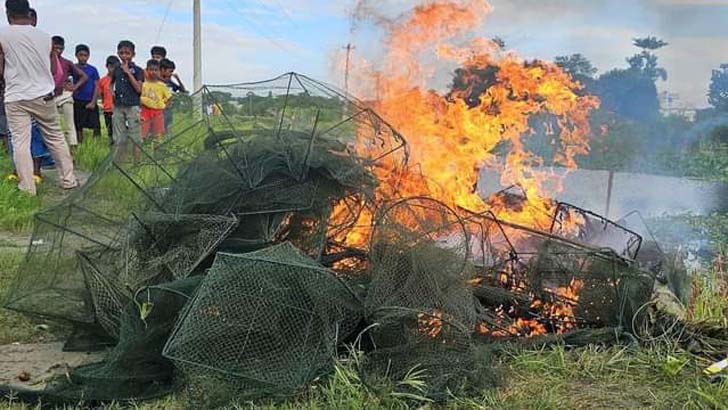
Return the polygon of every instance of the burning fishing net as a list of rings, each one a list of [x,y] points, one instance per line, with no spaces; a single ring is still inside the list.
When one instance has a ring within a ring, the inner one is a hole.
[[[40,397],[51,402],[130,400],[152,398],[183,388],[193,408],[221,408],[235,400],[290,395],[330,372],[342,345],[356,341],[367,353],[360,365],[366,384],[382,378],[401,380],[414,372],[426,380],[425,396],[445,401],[449,391],[486,388],[499,380],[490,342],[548,335],[566,336],[590,329],[616,328],[634,322],[651,291],[653,276],[640,270],[634,260],[642,238],[616,224],[564,204],[550,204],[549,230],[525,227],[501,220],[496,212],[478,212],[428,195],[402,199],[413,183],[424,189],[435,182],[408,166],[409,146],[399,134],[367,107],[305,77],[291,73],[270,82],[213,87],[194,97],[206,104],[221,105],[217,100],[236,101],[239,108],[224,107],[218,113],[198,119],[192,112],[178,133],[157,145],[133,145],[112,153],[82,190],[37,216],[32,245],[4,301],[7,308],[72,324],[76,330],[66,348],[112,347],[104,361],[72,370],[68,377],[51,381]],[[515,196],[493,207],[515,213],[527,198]]]
[[[640,309],[650,296],[655,276],[639,268],[640,236],[604,218],[549,199],[560,181],[537,167],[547,162],[574,168],[576,155],[588,153],[589,112],[599,104],[555,65],[540,61],[526,62],[480,38],[464,50],[452,42],[480,22],[490,9],[483,0],[431,2],[391,26],[381,68],[355,73],[357,84],[379,84],[380,95],[367,104],[294,72],[266,82],[210,86],[178,105],[174,133],[161,142],[117,147],[86,185],[59,205],[38,214],[31,247],[3,303],[8,309],[70,323],[77,329],[67,348],[114,346],[103,362],[75,369],[67,379],[52,381],[41,398],[61,402],[145,399],[184,387],[193,409],[223,407],[235,400],[293,394],[330,372],[341,346],[355,341],[366,353],[361,365],[365,384],[382,377],[397,381],[415,374],[425,378],[425,396],[441,400],[460,388],[480,389],[498,380],[491,351],[495,343],[549,335],[557,339],[592,330],[620,332],[626,325],[640,322]],[[461,67],[449,92],[432,91],[427,82],[434,76],[419,60],[429,50]],[[503,184],[514,189],[483,199],[475,190],[481,166],[502,170]],[[538,127],[552,143],[549,159],[536,154],[528,146]],[[409,137],[409,142],[369,106],[373,106]]]

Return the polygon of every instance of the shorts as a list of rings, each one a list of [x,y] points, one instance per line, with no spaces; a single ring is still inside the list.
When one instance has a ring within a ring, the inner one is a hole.
[[[89,102],[87,101],[78,101],[74,100],[74,122],[76,130],[87,129],[100,130],[100,117],[98,105],[95,105],[94,109],[87,109],[86,107]]]
[[[142,107],[140,116],[141,122],[141,136],[143,140],[151,135],[155,137],[163,136],[165,132],[164,110],[150,109],[151,108]]]

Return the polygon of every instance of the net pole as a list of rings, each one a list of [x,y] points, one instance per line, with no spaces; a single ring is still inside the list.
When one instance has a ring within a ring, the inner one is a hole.
[[[195,95],[193,103],[194,103],[194,113],[196,118],[199,119],[202,117],[203,109],[203,105],[202,96],[200,92],[202,88],[202,58],[201,7],[201,0],[193,0],[193,39],[194,61],[194,75],[193,79]]]

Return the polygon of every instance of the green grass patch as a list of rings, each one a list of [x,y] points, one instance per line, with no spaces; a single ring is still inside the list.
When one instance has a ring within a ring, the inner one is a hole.
[[[4,309],[0,309],[0,345],[4,345],[14,343],[24,343],[43,342],[57,339],[49,332],[55,326],[50,326],[41,321],[32,320],[23,315],[9,311]],[[0,254],[0,296],[5,296],[13,278],[17,271],[17,267],[24,257],[24,252],[20,251],[2,251]]]
[[[78,146],[74,155],[74,163],[77,168],[90,172],[96,169],[108,155],[110,151],[110,140],[106,134],[106,131],[104,127],[101,137],[93,137],[90,130],[85,131],[89,134],[85,134],[84,142]]]
[[[0,214],[0,229],[15,232],[28,231],[32,226],[32,217],[34,213],[41,209],[43,203],[42,194],[42,189],[36,197],[31,196],[19,191],[15,182],[4,180],[0,183],[0,207],[3,211]]]
[[[691,290],[691,299],[688,308],[688,317],[691,321],[705,323],[709,325],[720,326],[728,328],[728,282],[726,274],[718,270],[714,269],[705,275],[701,273],[694,275]]]

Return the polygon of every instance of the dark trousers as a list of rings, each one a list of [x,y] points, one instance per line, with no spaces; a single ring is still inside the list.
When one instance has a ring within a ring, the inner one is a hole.
[[[108,136],[111,142],[112,145],[113,143],[113,112],[104,112],[104,120],[107,130]]]

